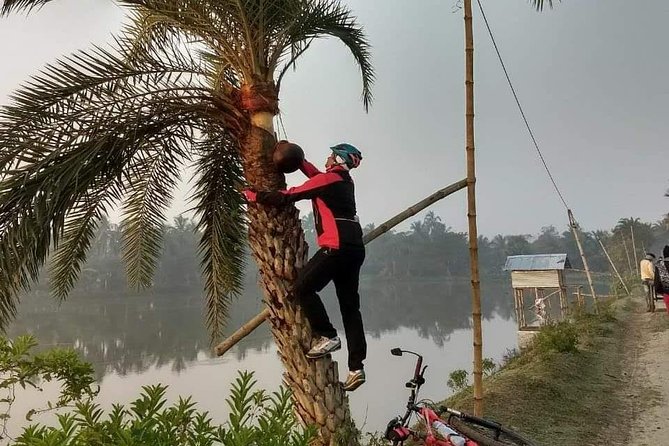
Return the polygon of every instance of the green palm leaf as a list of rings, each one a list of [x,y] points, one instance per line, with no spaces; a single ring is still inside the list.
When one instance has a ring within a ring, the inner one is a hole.
[[[29,12],[34,9],[38,9],[52,0],[4,0],[1,8],[0,9],[0,15],[6,15],[11,12],[23,10]]]
[[[375,76],[371,62],[370,45],[361,26],[357,22],[351,11],[338,1],[324,0],[313,1],[307,0],[288,0],[283,3],[290,7],[291,17],[280,17],[285,28],[280,29],[275,37],[277,44],[269,56],[272,68],[276,66],[282,61],[286,62],[279,76],[279,82],[286,71],[303,52],[313,39],[329,36],[339,39],[351,52],[361,71],[363,89],[362,97],[365,108],[368,108],[372,100],[371,89]]]
[[[205,281],[207,316],[207,323],[213,339],[221,337],[232,299],[240,294],[243,287],[244,251],[246,240],[244,201],[238,191],[243,184],[242,173],[235,141],[222,135],[210,135],[210,139],[201,144],[200,149],[203,154],[198,163],[199,176],[194,193],[198,223],[197,229],[200,234],[199,252]]]
[[[134,254],[127,256],[131,281],[146,285],[153,270],[163,221],[162,212],[168,204],[181,162],[187,159],[188,145],[198,127],[239,130],[239,114],[229,101],[208,88],[206,67],[178,53],[178,48],[173,47],[158,53],[136,53],[133,65],[128,65],[119,53],[96,48],[91,52],[81,52],[48,67],[13,97],[13,104],[0,110],[0,250],[7,253],[0,261],[3,277],[2,296],[11,303],[14,295],[35,280],[52,243],[56,251],[51,271],[51,281],[55,295],[62,298],[70,291],[85,259],[97,222],[111,204],[127,194],[126,245]],[[2,315],[10,316],[12,308],[8,306]]]
[[[145,150],[134,160],[130,170],[128,185],[129,195],[126,201],[124,219],[121,225],[123,258],[125,263],[129,283],[137,288],[147,288],[151,286],[153,276],[160,256],[164,230],[166,222],[165,211],[170,205],[183,162],[187,155],[181,146],[183,142],[173,139],[161,139]]]

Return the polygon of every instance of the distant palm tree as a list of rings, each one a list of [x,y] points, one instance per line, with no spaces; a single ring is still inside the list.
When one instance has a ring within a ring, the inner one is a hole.
[[[247,185],[260,190],[285,188],[285,178],[273,167],[271,156],[275,141],[273,118],[278,114],[281,78],[317,37],[334,36],[350,50],[362,73],[362,101],[369,106],[373,73],[367,39],[349,9],[337,0],[116,0],[130,10],[131,18],[111,49],[97,47],[74,54],[50,65],[13,95],[13,104],[0,109],[0,318],[4,323],[15,314],[16,295],[30,286],[51,250],[55,250],[51,272],[54,295],[64,299],[76,282],[100,222],[114,203],[123,203],[123,255],[131,285],[149,287],[161,252],[167,210],[184,166],[195,163],[197,173],[193,199],[201,238],[199,245],[207,297],[207,321],[214,334],[220,334],[231,297],[240,292],[246,230],[259,270],[273,332],[301,418],[319,427],[323,444],[333,441],[334,433],[350,420],[346,399],[337,378],[336,365],[325,358],[312,367],[303,355],[311,340],[309,325],[289,299],[289,290],[307,254],[297,208],[275,208],[251,204],[247,212],[240,190]],[[3,0],[2,13],[38,8],[50,0]]]
[[[545,3],[548,3],[548,5],[552,10],[553,6],[553,0],[546,0],[548,1],[540,0],[529,0],[532,5],[539,11],[543,10]],[[558,0],[558,2],[560,1],[562,0]]]

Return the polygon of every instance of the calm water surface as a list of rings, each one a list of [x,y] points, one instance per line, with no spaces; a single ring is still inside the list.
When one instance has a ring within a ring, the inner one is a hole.
[[[238,370],[253,370],[259,386],[274,391],[281,383],[282,368],[267,326],[262,326],[220,359],[211,355],[203,318],[202,299],[198,290],[173,295],[129,296],[115,294],[75,296],[59,307],[46,296],[28,296],[24,298],[18,318],[9,329],[10,337],[31,332],[43,346],[71,346],[94,365],[101,387],[99,401],[105,408],[116,402],[128,402],[138,395],[142,386],[159,383],[169,385],[169,397],[192,395],[199,408],[209,411],[216,421],[223,422],[227,414],[225,399]],[[471,306],[468,281],[389,282],[376,280],[361,283],[362,311],[368,338],[367,383],[349,396],[356,423],[366,431],[382,430],[389,419],[403,411],[407,393],[404,384],[412,375],[414,363],[411,356],[395,357],[388,352],[395,346],[422,353],[428,366],[422,397],[438,400],[448,396],[451,390],[445,385],[450,372],[456,369],[471,370],[472,356]],[[484,356],[499,361],[507,350],[517,346],[513,304],[509,283],[504,281],[485,281],[483,285],[483,312]],[[233,307],[229,327],[232,332],[261,309],[258,290],[250,289]],[[42,404],[51,391],[41,393],[28,392],[19,398],[14,407],[10,433],[16,435],[25,423],[23,416],[29,408]],[[327,288],[323,296],[334,323],[343,335],[342,325],[332,288]],[[335,354],[341,377],[347,373],[345,348]],[[51,417],[44,414],[38,421],[48,422]]]

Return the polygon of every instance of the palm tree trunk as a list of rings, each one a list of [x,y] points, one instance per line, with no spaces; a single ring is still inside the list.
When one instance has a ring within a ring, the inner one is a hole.
[[[473,67],[474,59],[474,48],[472,22],[472,7],[471,0],[464,0],[465,41],[466,65],[465,73],[466,105],[466,138],[468,218],[470,262],[472,293],[472,310],[474,359],[473,364],[474,386],[474,414],[478,416],[483,414],[482,359],[482,345],[481,306],[479,269],[478,254],[478,236],[476,215],[475,184],[476,180],[475,167],[474,122],[474,71]]]
[[[270,313],[269,319],[272,333],[285,369],[284,382],[292,391],[297,415],[304,424],[316,426],[319,432],[317,445],[356,444],[354,440],[341,443],[336,440],[337,433],[352,425],[347,398],[339,381],[337,363],[328,358],[309,362],[304,354],[310,347],[312,337],[309,324],[295,303],[290,300],[289,292],[299,269],[306,260],[308,247],[305,241],[299,217],[299,211],[293,206],[281,208],[251,204],[248,211],[250,247],[259,268],[261,285],[264,293],[264,300]],[[248,134],[242,142],[242,155],[245,178],[250,186],[258,190],[273,190],[285,187],[284,177],[276,171],[271,160],[275,139],[265,117],[256,115]]]

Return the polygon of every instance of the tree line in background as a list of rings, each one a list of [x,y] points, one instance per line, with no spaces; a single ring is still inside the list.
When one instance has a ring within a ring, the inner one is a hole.
[[[390,231],[370,244],[362,276],[404,280],[412,278],[442,278],[465,277],[469,275],[467,233],[454,231],[435,212],[429,212],[420,220],[413,221],[407,231]],[[637,218],[621,218],[613,229],[582,232],[582,244],[592,271],[609,272],[611,267],[598,241],[601,240],[619,271],[626,277],[636,273],[638,262],[646,251],[661,252],[662,246],[669,243],[669,215],[657,222],[643,222]],[[567,253],[573,268],[582,269],[582,262],[572,234],[569,230],[559,231],[555,226],[546,226],[537,234],[497,235],[491,238],[479,236],[480,269],[485,276],[504,276],[502,269],[507,256],[523,254]],[[201,287],[201,276],[197,250],[198,237],[195,222],[179,215],[165,231],[164,247],[153,286],[158,291],[165,289],[175,290]],[[99,227],[81,277],[78,289],[83,291],[106,290],[121,290],[127,287],[126,275],[121,259],[121,234],[119,228],[104,219]],[[312,213],[302,218],[307,240],[312,250],[317,246]],[[245,282],[250,283],[255,281],[257,269],[247,253]],[[365,233],[374,229],[374,224],[364,226]],[[42,280],[38,288],[45,289],[48,280]]]

